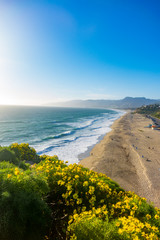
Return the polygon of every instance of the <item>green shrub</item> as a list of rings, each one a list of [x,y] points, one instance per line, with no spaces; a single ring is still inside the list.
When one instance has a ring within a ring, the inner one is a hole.
[[[44,155],[39,157],[40,163],[29,166],[22,162],[23,158],[27,158],[27,150],[30,155],[32,160],[36,159],[35,150],[30,149],[29,145],[14,145],[10,146],[15,152],[16,156],[20,159],[18,164],[24,164],[23,168],[28,167],[25,171],[17,167],[12,163],[6,161],[0,162],[0,239],[7,240],[39,240],[43,239],[56,240],[69,239],[86,240],[90,239],[94,240],[121,239],[141,239],[150,239],[155,240],[160,239],[160,210],[147,203],[146,199],[142,198],[131,192],[127,192],[120,188],[118,184],[103,174],[99,174],[76,164],[71,165],[67,165],[56,156],[51,157]]]
[[[115,218],[111,220],[109,218],[109,214],[104,207],[96,209],[92,209],[91,211],[85,211],[79,214],[75,214],[70,217],[70,221],[68,223],[68,234],[69,238],[67,239],[78,240],[90,239],[94,240],[98,239],[108,240],[112,239],[113,240],[122,239],[120,240],[130,239],[141,240],[139,239],[158,240],[159,238],[159,229],[156,224],[152,222],[152,216],[159,217],[156,215],[151,215],[147,214],[143,220],[129,214],[123,217]]]
[[[52,157],[46,156],[44,160],[37,164],[34,169],[35,173],[42,177],[45,176],[50,189],[47,195],[47,202],[51,209],[52,213],[52,232],[49,239],[66,239],[67,227],[68,229],[68,239],[90,239],[94,240],[101,239],[156,239],[160,238],[160,211],[146,202],[146,199],[141,198],[135,194],[130,192],[126,192],[118,186],[119,185],[103,174],[99,174],[89,170],[79,165],[75,164],[67,166],[63,161],[59,161],[57,157]],[[84,218],[83,217],[84,212],[88,212],[91,216]],[[90,219],[94,220],[93,224],[90,225],[91,221]],[[97,233],[100,234],[100,238],[97,238]],[[87,228],[87,232],[83,230]],[[95,227],[95,231],[93,231],[94,227]],[[97,229],[95,226],[97,224]]]
[[[5,174],[7,170],[10,172],[12,171],[12,168],[15,168],[15,165],[11,163],[6,161],[2,161],[1,163],[0,161],[0,172],[4,170]]]
[[[17,158],[22,161],[26,161],[30,162],[37,163],[40,161],[40,157],[37,154],[34,148],[30,147],[29,144],[23,143],[20,144],[16,143],[12,143],[14,144],[10,145],[11,150],[13,150],[14,151]]]
[[[69,238],[72,240],[91,240],[89,239],[96,240],[123,240],[128,239],[125,235],[125,234],[122,236],[118,234],[118,229],[117,229],[115,224],[108,221],[108,219],[103,220],[95,216],[85,216],[85,217],[80,219],[78,222],[74,222],[70,227],[70,231],[73,233]]]
[[[29,164],[26,164],[25,161],[23,161],[19,160],[16,156],[15,151],[11,150],[9,147],[0,147],[0,162],[6,161],[7,162],[12,163],[17,166],[25,170],[27,170],[29,168]]]
[[[19,162],[14,151],[11,150],[7,147],[0,147],[0,162],[5,160],[6,161],[7,161],[16,165],[19,163]]]
[[[30,164],[25,162],[26,161],[20,161],[18,165],[18,167],[24,169],[22,170],[26,170],[30,168]]]
[[[47,205],[43,199],[43,196],[47,193],[48,189],[47,185],[44,179],[41,179],[37,176],[33,176],[30,171],[22,171],[21,169],[13,167],[11,164],[12,169],[4,168],[4,162],[1,169],[2,173],[0,176],[0,239],[7,240],[39,240],[44,239],[45,234],[48,234],[50,218],[50,211]]]

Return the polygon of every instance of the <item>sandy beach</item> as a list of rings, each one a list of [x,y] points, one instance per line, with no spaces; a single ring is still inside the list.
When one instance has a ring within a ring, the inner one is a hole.
[[[145,117],[145,116],[138,114],[134,114],[130,112],[121,117],[120,119],[116,120],[112,126],[112,131],[107,134],[90,152],[90,156],[80,161],[80,164],[88,168],[97,172],[105,174],[117,182],[118,182],[121,187],[128,191],[133,191],[140,196],[146,198],[148,202],[153,202],[155,206],[160,207],[160,131],[155,130],[145,127],[152,123],[152,120]]]

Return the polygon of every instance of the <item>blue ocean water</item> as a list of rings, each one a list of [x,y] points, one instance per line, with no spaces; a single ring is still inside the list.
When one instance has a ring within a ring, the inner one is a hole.
[[[36,149],[39,154],[58,155],[59,159],[67,161],[70,163],[78,162],[78,156],[86,151],[90,147],[97,143],[100,137],[110,131],[110,127],[115,120],[125,113],[122,111],[103,109],[89,109],[42,107],[6,106],[0,106],[0,146],[7,146],[14,142],[20,143],[24,142],[28,143]]]

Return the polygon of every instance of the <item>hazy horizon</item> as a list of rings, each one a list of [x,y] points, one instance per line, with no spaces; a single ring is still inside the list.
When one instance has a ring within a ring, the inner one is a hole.
[[[99,1],[83,0],[79,2],[63,0],[60,1],[56,0],[29,0],[25,1],[15,0],[0,0],[0,101],[0,105],[27,105],[40,106],[49,103],[63,102],[78,99],[82,100],[93,99],[119,100],[127,96],[134,97],[145,97],[151,99],[160,99],[159,91],[160,87],[160,34],[159,30],[160,20],[160,3],[158,0],[148,1],[140,1],[136,0],[126,1]]]
[[[133,97],[127,96],[121,99],[74,99],[70,100],[62,101],[49,102],[41,104],[1,104],[0,102],[0,106],[12,106],[16,107],[20,106],[29,107],[65,107],[63,108],[67,107],[76,108],[76,105],[74,106],[67,106],[63,105],[63,104],[71,102],[71,103],[73,102],[74,103],[84,101],[84,102],[87,101],[120,101],[126,98],[130,98],[135,99],[140,98],[144,99],[143,98],[151,100],[155,100],[160,101],[160,97],[159,99],[152,99],[141,96],[139,97]],[[78,109],[80,107],[78,106],[77,106]],[[113,108],[111,107],[110,107],[111,109]],[[97,107],[92,107],[95,108]],[[83,108],[82,106],[81,108]],[[107,108],[109,108],[108,106]]]

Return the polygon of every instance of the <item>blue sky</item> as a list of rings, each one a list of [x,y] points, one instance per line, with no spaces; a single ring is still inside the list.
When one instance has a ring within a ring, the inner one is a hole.
[[[160,98],[160,0],[154,0],[150,1],[146,0],[111,0],[81,0],[77,1],[69,0],[59,0],[55,1],[39,0],[0,0],[0,104],[18,104],[33,105],[65,100],[78,99],[119,99],[128,96],[136,97],[141,96],[152,98]]]

